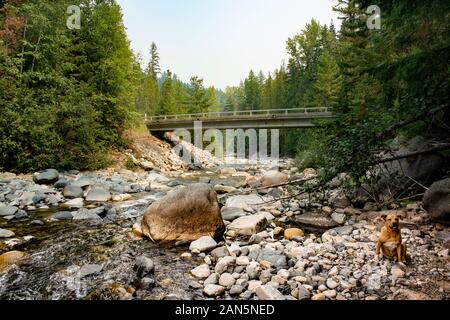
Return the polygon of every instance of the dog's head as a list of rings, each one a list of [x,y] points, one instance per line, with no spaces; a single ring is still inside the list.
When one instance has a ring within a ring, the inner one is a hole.
[[[382,215],[381,217],[385,222],[385,226],[394,231],[399,231],[400,225],[399,220],[400,222],[400,215],[398,214],[390,214],[386,215]]]

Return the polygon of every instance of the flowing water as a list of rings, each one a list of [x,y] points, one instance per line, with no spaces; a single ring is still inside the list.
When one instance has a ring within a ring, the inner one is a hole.
[[[12,250],[20,250],[30,255],[24,265],[12,267],[7,273],[0,274],[0,299],[122,299],[126,296],[141,299],[162,299],[173,296],[184,299],[203,299],[202,292],[189,287],[189,271],[197,265],[197,261],[187,261],[180,258],[180,253],[188,251],[187,245],[181,246],[164,246],[140,239],[131,234],[131,228],[137,217],[141,216],[150,203],[164,196],[164,192],[143,192],[135,195],[133,199],[114,206],[119,214],[111,219],[107,216],[101,221],[48,221],[49,217],[56,212],[68,210],[61,208],[56,208],[28,212],[28,218],[18,221],[0,222],[0,227],[16,232],[15,238],[0,243],[0,254]],[[155,265],[155,273],[151,277],[156,283],[150,290],[139,290],[140,284],[133,269],[136,258],[143,254],[151,258]],[[201,177],[220,179],[216,174],[201,173],[184,179],[172,180],[173,185],[196,182]],[[45,221],[44,225],[31,225],[30,221],[37,220]],[[89,275],[92,265],[102,270]]]

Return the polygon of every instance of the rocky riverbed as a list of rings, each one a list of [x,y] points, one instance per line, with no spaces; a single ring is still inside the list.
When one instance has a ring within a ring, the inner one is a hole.
[[[0,174],[0,299],[244,299],[338,300],[375,299],[450,299],[449,268],[450,228],[430,221],[420,203],[411,203],[405,208],[394,206],[390,208],[402,216],[402,234],[411,261],[405,266],[384,260],[378,261],[375,256],[375,244],[380,226],[380,216],[387,211],[378,211],[368,202],[358,210],[345,195],[338,180],[331,183],[327,194],[282,200],[278,199],[295,193],[295,188],[287,186],[268,188],[272,185],[292,180],[316,178],[314,170],[298,172],[287,159],[281,163],[280,172],[268,171],[271,166],[241,166],[237,168],[226,167],[186,172],[181,169],[164,172],[133,172],[128,170],[89,172],[59,172],[48,170],[38,175],[18,176],[6,173]],[[220,213],[226,229],[223,238],[205,236],[191,242],[183,241],[157,244],[140,236],[139,225],[146,208],[171,193],[198,182],[209,185],[217,192]]]

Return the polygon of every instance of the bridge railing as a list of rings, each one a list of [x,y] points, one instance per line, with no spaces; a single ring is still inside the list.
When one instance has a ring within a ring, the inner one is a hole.
[[[268,116],[273,115],[306,114],[328,113],[330,109],[323,107],[321,108],[303,108],[281,109],[250,110],[231,111],[213,112],[205,113],[183,114],[172,115],[150,116],[145,115],[145,121],[151,121],[179,120],[198,119],[206,119],[223,118],[257,116]]]

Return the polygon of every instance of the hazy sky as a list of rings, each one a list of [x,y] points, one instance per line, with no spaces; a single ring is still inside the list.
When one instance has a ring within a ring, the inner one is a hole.
[[[287,61],[286,44],[287,39],[302,30],[305,24],[313,18],[328,25],[332,20],[338,26],[337,14],[331,10],[335,1],[329,0],[117,0],[123,9],[125,25],[134,51],[142,54],[145,64],[149,59],[148,47],[153,40],[157,45],[160,55],[160,62],[162,70],[170,69],[184,81],[188,81],[193,74],[204,79],[205,84],[224,89],[227,85],[238,85],[241,79],[245,78],[250,70],[269,72],[279,67],[283,60]]]

